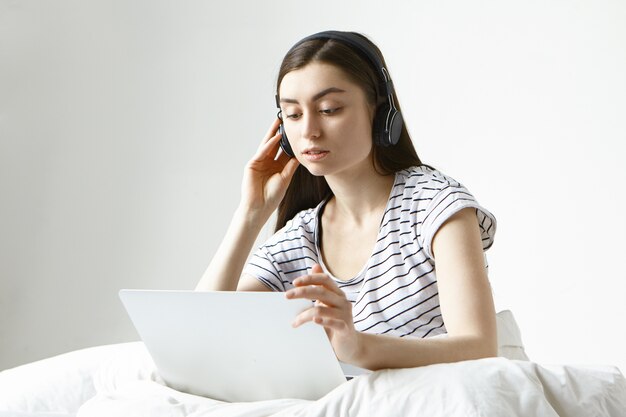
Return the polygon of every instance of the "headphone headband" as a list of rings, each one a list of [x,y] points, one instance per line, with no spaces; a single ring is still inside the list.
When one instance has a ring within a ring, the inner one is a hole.
[[[370,47],[365,38],[358,34],[349,32],[335,31],[325,31],[310,35],[302,39],[293,46],[290,49],[286,55],[288,55],[301,44],[309,40],[324,39],[331,39],[340,41],[346,43],[356,49],[363,57],[367,59],[375,70],[379,78],[382,94],[388,96],[393,94],[393,86],[387,70],[379,58]]]

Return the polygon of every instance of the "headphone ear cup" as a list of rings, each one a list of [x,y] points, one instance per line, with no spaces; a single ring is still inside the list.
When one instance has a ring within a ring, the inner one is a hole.
[[[282,123],[281,123],[278,130],[281,135],[280,144],[281,147],[284,153],[288,155],[290,157],[294,157],[294,153],[290,145],[287,137]]]
[[[375,117],[372,130],[374,142],[377,146],[386,147],[396,145],[400,138],[403,126],[403,118],[401,113],[395,109],[391,109],[386,103],[385,105],[381,105]]]
[[[400,138],[402,132],[403,126],[403,118],[402,113],[394,109],[393,109],[390,115],[390,121],[391,119],[388,135],[389,145],[396,145]]]

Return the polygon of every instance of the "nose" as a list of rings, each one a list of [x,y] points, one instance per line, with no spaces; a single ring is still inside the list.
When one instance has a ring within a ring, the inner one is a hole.
[[[310,139],[319,138],[321,129],[320,122],[318,116],[315,112],[307,112],[302,115],[302,129],[301,134],[304,139]]]

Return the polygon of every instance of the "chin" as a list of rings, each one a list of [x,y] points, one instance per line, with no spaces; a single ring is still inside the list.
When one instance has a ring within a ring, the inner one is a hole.
[[[329,171],[328,167],[322,164],[318,163],[313,163],[309,161],[301,159],[302,158],[297,158],[301,166],[307,170],[311,175],[318,177],[328,175]]]
[[[305,166],[305,167],[309,173],[313,176],[318,177],[324,176],[328,174],[327,170],[325,170],[318,166],[308,167],[310,166]]]

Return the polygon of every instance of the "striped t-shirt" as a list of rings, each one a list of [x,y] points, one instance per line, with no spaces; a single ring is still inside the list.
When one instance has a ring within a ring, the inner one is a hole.
[[[449,218],[461,209],[469,207],[475,208],[483,243],[483,251],[492,245],[496,228],[496,218],[482,207],[463,185],[438,171],[424,165],[399,171],[395,175],[395,179],[381,223],[377,240],[367,263],[358,275],[346,281],[339,280],[329,273],[323,262],[320,249],[320,215],[327,200],[321,202],[317,207],[301,211],[255,252],[243,272],[254,276],[274,291],[285,291],[293,287],[292,282],[295,278],[310,273],[314,264],[319,263],[324,271],[331,276],[353,304],[353,317],[356,330],[366,332],[399,336],[427,337],[446,333],[439,302],[436,273],[431,244],[436,231]]]

